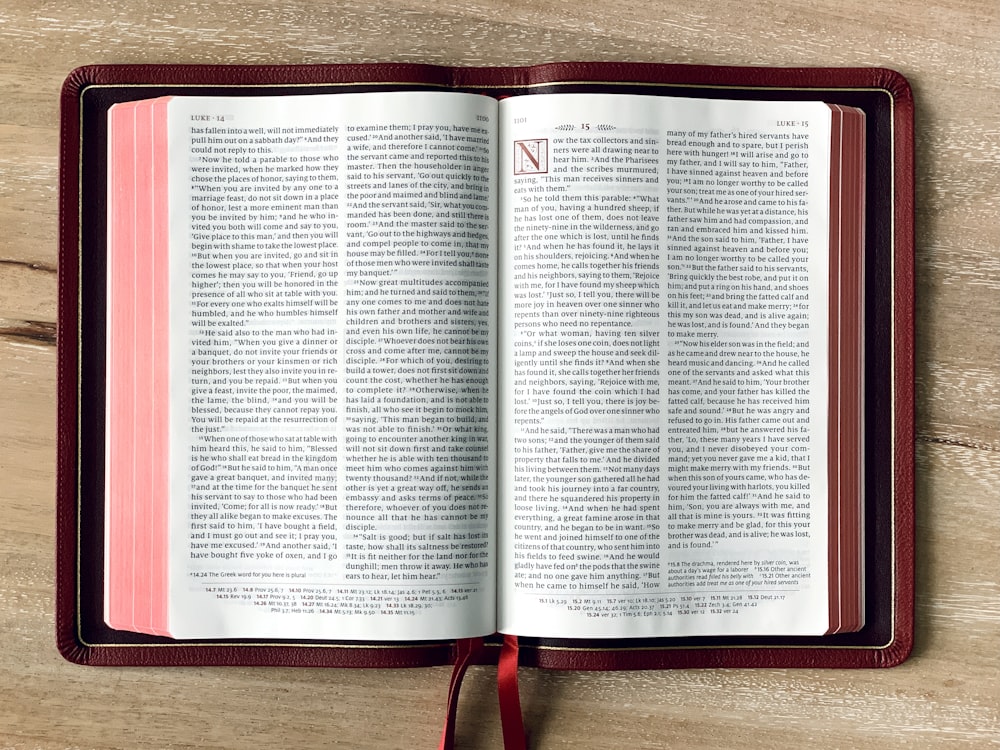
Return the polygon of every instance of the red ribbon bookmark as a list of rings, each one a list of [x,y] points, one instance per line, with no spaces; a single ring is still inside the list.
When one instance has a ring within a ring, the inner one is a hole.
[[[514,635],[505,635],[499,658],[498,669],[498,693],[503,740],[505,750],[526,750],[527,746],[519,695],[518,674],[519,648],[518,637]]]
[[[460,690],[463,679],[469,665],[484,647],[484,638],[475,638],[459,639],[456,643],[456,658],[449,688],[446,718],[438,750],[453,750],[457,709]]]
[[[527,746],[519,697],[518,675],[519,645],[517,636],[505,635],[499,657],[497,682],[504,750],[527,750]],[[446,718],[438,750],[454,750],[457,708],[462,682],[469,665],[475,661],[485,647],[483,638],[469,638],[456,641],[456,657],[449,688]]]

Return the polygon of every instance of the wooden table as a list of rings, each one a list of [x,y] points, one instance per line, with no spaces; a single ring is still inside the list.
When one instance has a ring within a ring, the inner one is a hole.
[[[8,0],[0,10],[0,569],[0,748],[322,747],[432,747],[438,738],[449,670],[95,669],[66,664],[54,649],[53,622],[57,97],[63,77],[78,64],[115,62],[302,63],[398,60],[477,65],[519,64],[572,59],[662,61],[714,64],[888,66],[903,72],[913,84],[917,105],[917,488],[918,512],[917,645],[911,661],[891,671],[721,670],[595,673],[522,671],[526,723],[536,748],[909,748],[1000,747],[1000,269],[1000,6],[989,0],[823,0],[751,3],[720,0],[621,0],[613,2],[522,0],[503,7],[480,1],[413,0],[329,3],[204,0],[198,3],[48,3]],[[499,747],[500,737],[492,668],[472,668],[462,696],[458,735],[459,747]]]

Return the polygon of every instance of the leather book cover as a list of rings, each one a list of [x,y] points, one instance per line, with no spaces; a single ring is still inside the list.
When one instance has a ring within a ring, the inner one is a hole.
[[[819,637],[731,637],[577,641],[521,638],[522,665],[564,669],[633,669],[703,667],[875,667],[896,665],[909,655],[913,638],[914,447],[913,100],[905,78],[886,69],[747,68],[635,63],[558,63],[516,68],[459,68],[390,63],[386,64],[294,66],[93,66],[72,71],[63,88],[60,166],[60,224],[57,479],[56,643],[68,660],[93,665],[261,665],[364,667],[432,666],[455,661],[455,643],[345,643],[298,641],[180,641],[108,629],[103,620],[103,568],[105,405],[107,114],[112,104],[169,95],[264,95],[455,88],[500,97],[529,93],[604,92],[762,100],[820,100],[864,110],[867,120],[867,174],[864,361],[865,627],[858,632]],[[496,661],[500,637],[494,637],[480,659]]]

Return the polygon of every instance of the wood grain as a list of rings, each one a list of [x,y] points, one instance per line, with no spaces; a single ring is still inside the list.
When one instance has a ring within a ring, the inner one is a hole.
[[[0,620],[0,748],[52,750],[63,748],[429,747],[437,742],[448,670],[85,669],[61,661],[53,642],[53,509],[58,91],[65,74],[78,65],[101,62],[308,63],[395,60],[475,65],[521,64],[570,59],[663,61],[723,64],[887,66],[904,72],[914,86],[917,108],[918,641],[914,657],[898,669],[873,671],[700,670],[671,672],[557,673],[523,670],[522,697],[534,748],[911,748],[1000,747],[1000,504],[1000,6],[984,0],[835,0],[740,2],[725,0],[621,0],[617,2],[414,0],[331,3],[206,0],[176,4],[120,0],[109,4],[8,0],[0,10]],[[472,668],[462,695],[458,733],[459,747],[500,747],[493,669]]]

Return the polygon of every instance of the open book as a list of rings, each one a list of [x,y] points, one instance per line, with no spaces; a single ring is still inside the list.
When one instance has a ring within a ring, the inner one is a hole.
[[[117,104],[108,113],[108,216],[105,621],[113,628],[188,639],[434,640],[502,633],[568,639],[743,635],[819,635],[860,629],[864,623],[863,494],[865,115],[858,109],[827,104],[586,93],[532,94],[501,99],[453,91],[398,91],[294,96],[165,97]]]
[[[498,662],[507,685],[517,668],[882,667],[907,658],[913,634],[913,100],[905,79],[890,70],[737,68],[619,63],[556,63],[522,68],[462,68],[401,64],[294,66],[92,66],[71,73],[61,95],[56,632],[64,657],[88,665],[281,665],[399,667]]]

